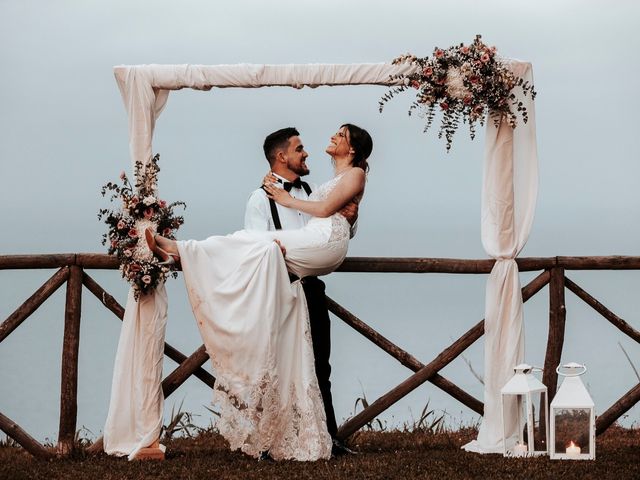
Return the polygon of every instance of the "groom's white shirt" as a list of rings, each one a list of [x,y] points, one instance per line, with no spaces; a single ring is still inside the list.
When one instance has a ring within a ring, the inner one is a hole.
[[[274,231],[276,230],[272,217],[268,197],[262,188],[258,188],[250,196],[247,203],[245,214],[245,220],[244,229],[249,230]],[[311,217],[311,216],[293,209],[276,204],[282,229],[298,229],[304,227]],[[305,200],[309,198],[304,189],[292,188],[289,193],[295,198]],[[274,175],[283,182],[288,181],[282,177]],[[275,185],[283,189],[282,182]],[[312,190],[316,189],[314,184],[309,184]]]

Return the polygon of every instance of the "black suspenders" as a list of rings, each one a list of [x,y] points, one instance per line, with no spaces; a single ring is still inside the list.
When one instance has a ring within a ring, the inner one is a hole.
[[[276,230],[281,230],[282,228],[281,222],[279,216],[276,203],[273,199],[269,198],[269,204],[274,225]],[[308,184],[303,183],[303,188],[308,195],[310,195],[312,191]]]
[[[273,199],[269,198],[269,203],[273,222],[276,230],[281,230],[282,228],[281,223],[279,218],[279,214],[277,208],[276,203]]]

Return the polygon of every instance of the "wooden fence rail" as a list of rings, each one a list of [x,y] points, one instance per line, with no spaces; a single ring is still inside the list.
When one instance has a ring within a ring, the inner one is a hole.
[[[67,283],[61,376],[60,419],[57,453],[64,456],[75,448],[74,441],[77,423],[78,357],[80,335],[82,287],[87,288],[108,309],[122,320],[125,309],[84,270],[118,269],[117,259],[104,254],[78,253],[79,254],[11,255],[0,256],[0,270],[33,269],[58,269],[42,286],[0,324],[0,344],[63,284]],[[560,362],[564,345],[566,313],[565,290],[571,291],[627,336],[640,343],[640,332],[610,310],[565,275],[566,270],[640,270],[640,257],[621,256],[516,258],[520,271],[542,271],[521,292],[525,302],[549,284],[549,329],[543,377],[549,393],[547,399],[552,399],[558,386],[555,368]],[[355,315],[328,297],[329,310],[337,317],[412,371],[412,375],[343,424],[337,435],[343,439],[353,434],[390,406],[427,381],[441,389],[476,413],[482,414],[484,406],[481,402],[441,375],[440,371],[484,334],[484,319],[479,322],[429,362],[425,364],[380,334]],[[400,258],[353,257],[345,259],[338,272],[397,273],[488,274],[496,261],[489,259]],[[168,397],[192,375],[213,389],[215,378],[202,367],[209,358],[203,345],[187,356],[165,342],[165,354],[179,365],[162,382],[163,394]],[[597,418],[597,434],[601,434],[621,416],[640,400],[640,384],[637,384]],[[7,417],[0,412],[0,428],[37,458],[49,458],[53,454]],[[103,449],[100,439],[90,448],[95,451]]]

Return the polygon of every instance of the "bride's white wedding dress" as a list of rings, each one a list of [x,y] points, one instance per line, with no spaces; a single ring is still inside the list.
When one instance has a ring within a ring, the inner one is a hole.
[[[346,257],[351,228],[343,216],[337,213],[327,218],[314,218],[302,229],[271,232],[244,230],[225,236],[214,236],[202,241],[178,241],[178,249],[190,302],[216,376],[213,403],[220,408],[219,431],[229,442],[232,449],[239,449],[255,458],[266,450],[275,459],[315,460],[330,457],[332,442],[327,430],[323,403],[315,374],[313,350],[310,333],[307,305],[300,281],[290,282],[288,271],[301,278],[327,274],[335,270]],[[337,176],[311,193],[310,200],[324,200],[342,177]],[[285,259],[274,240],[279,239],[286,249]]]

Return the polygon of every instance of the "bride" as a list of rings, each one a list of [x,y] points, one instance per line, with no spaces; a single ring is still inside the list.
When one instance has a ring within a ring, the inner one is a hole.
[[[334,161],[334,177],[317,188],[306,201],[293,198],[283,189],[268,181],[263,185],[267,195],[279,204],[307,213],[313,217],[304,228],[296,230],[261,231],[242,230],[226,236],[213,236],[201,241],[172,241],[147,230],[145,234],[151,250],[166,263],[181,263],[190,302],[216,376],[213,403],[220,408],[219,430],[231,446],[257,458],[265,451],[274,459],[316,460],[331,457],[332,440],[327,431],[324,409],[315,373],[307,307],[300,280],[290,283],[289,271],[300,279],[331,273],[342,263],[346,255],[350,236],[350,225],[338,210],[351,201],[359,202],[363,195],[369,156],[373,145],[368,132],[354,125],[345,123],[331,139],[326,151]]]

